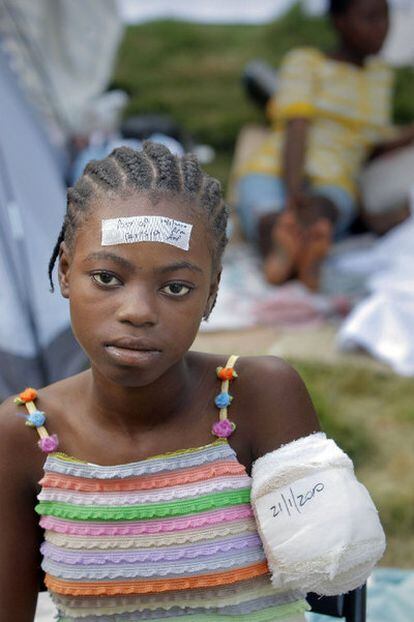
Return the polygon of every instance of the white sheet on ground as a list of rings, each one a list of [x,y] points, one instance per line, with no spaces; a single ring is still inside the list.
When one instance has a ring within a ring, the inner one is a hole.
[[[411,218],[385,236],[370,250],[355,253],[342,257],[340,261],[342,269],[349,272],[370,274],[367,283],[369,295],[356,306],[342,326],[338,336],[338,343],[344,350],[362,346],[375,357],[387,363],[399,374],[410,376],[414,374],[414,217]]]

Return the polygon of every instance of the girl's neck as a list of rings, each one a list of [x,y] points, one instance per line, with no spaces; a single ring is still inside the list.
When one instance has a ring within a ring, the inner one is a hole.
[[[358,67],[363,67],[365,63],[367,57],[348,47],[344,44],[341,44],[338,48],[328,56],[334,60],[335,60],[357,66]]]
[[[86,393],[87,404],[90,415],[101,425],[123,429],[127,433],[133,434],[160,426],[182,414],[188,408],[193,394],[192,387],[193,382],[190,370],[186,359],[183,359],[172,367],[160,378],[149,385],[141,387],[131,387],[118,385],[101,376],[97,370],[92,368],[88,378],[88,385]]]

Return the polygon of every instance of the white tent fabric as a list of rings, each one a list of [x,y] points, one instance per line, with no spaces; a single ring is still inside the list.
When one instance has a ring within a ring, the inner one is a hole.
[[[246,0],[206,0],[195,2],[191,0],[177,0],[173,3],[168,0],[153,0],[149,2],[140,2],[136,0],[118,0],[123,19],[128,23],[138,23],[158,19],[177,19],[187,21],[210,23],[263,23],[271,20],[288,10],[295,0],[257,0],[253,3]]]
[[[399,0],[391,14],[391,26],[390,31],[382,51],[382,55],[392,66],[414,65],[414,39],[412,35],[414,27],[414,0]]]
[[[48,259],[62,223],[65,204],[65,191],[55,159],[33,112],[26,103],[4,58],[0,55],[0,296],[0,397],[12,393],[27,385],[40,386],[79,370],[84,363],[84,357],[71,334],[67,304],[58,293],[50,295],[47,274]]]
[[[342,269],[349,272],[369,274],[368,285],[369,295],[358,304],[344,323],[338,335],[339,346],[347,350],[360,347],[364,348],[377,358],[387,363],[399,374],[414,377],[414,277],[413,273],[414,257],[414,215],[411,218],[385,236],[370,250],[352,254],[342,260]]]
[[[3,50],[12,60],[14,73],[19,76],[22,86],[32,104],[40,110],[47,121],[48,129],[56,143],[63,142],[68,135],[89,130],[97,105],[112,75],[114,59],[124,30],[118,12],[116,0],[0,0],[0,37]]]

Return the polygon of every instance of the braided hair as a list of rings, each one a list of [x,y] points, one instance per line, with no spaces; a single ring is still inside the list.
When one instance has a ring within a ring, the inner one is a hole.
[[[73,243],[78,226],[82,224],[87,216],[92,204],[92,200],[100,193],[109,193],[115,196],[123,196],[134,191],[140,193],[160,193],[181,196],[197,208],[205,219],[212,243],[213,268],[219,269],[223,252],[227,243],[226,231],[227,227],[228,211],[222,197],[220,183],[202,170],[195,156],[188,154],[181,157],[174,156],[164,145],[145,141],[141,152],[127,147],[120,147],[113,150],[111,154],[102,160],[93,160],[86,166],[82,175],[73,188],[68,188],[67,199],[67,208],[62,227],[50,259],[48,272],[51,290],[54,290],[52,273],[59,253],[61,243],[65,241],[70,247]]]

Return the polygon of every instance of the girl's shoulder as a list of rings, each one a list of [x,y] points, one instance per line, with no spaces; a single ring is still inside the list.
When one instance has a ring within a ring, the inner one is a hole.
[[[233,365],[238,377],[230,382],[229,391],[233,399],[229,411],[229,418],[237,424],[237,429],[241,444],[249,443],[253,460],[291,441],[311,433],[319,429],[319,424],[309,394],[301,377],[288,363],[275,356],[240,356]],[[224,365],[229,356],[202,355],[207,366]],[[238,442],[234,434],[234,444]]]
[[[37,429],[43,427],[47,434],[53,435],[57,428],[61,427],[66,403],[70,402],[70,397],[79,385],[81,375],[63,380],[38,390],[31,388],[22,388],[22,392],[6,399],[0,406],[0,450],[4,463],[13,463],[16,471],[21,470],[26,472],[31,481],[36,485],[42,475],[46,455],[39,447],[40,436]]]
[[[249,435],[252,445],[252,454],[253,460],[291,441],[309,434],[319,429],[319,425],[311,399],[303,381],[298,373],[286,362],[275,356],[241,357],[238,367],[240,376],[243,380],[237,388],[243,420],[248,422]]]
[[[2,479],[12,486],[15,482],[19,486],[23,481],[34,490],[42,474],[42,469],[44,458],[37,445],[33,431],[24,423],[27,412],[19,405],[15,403],[15,395],[4,401],[0,407],[0,472]]]
[[[0,408],[9,414],[14,413],[14,420],[22,418],[30,414],[30,410],[34,410],[32,404],[36,407],[36,411],[41,412],[45,417],[45,426],[52,424],[53,426],[58,419],[61,420],[69,405],[73,404],[75,397],[84,390],[85,382],[85,377],[88,372],[84,372],[56,382],[41,388],[22,387],[22,392],[8,398]],[[34,427],[27,423],[28,427]],[[19,415],[16,419],[16,414]]]
[[[294,368],[281,358],[270,355],[262,356],[241,356],[236,363],[236,367],[242,380],[239,389],[242,393],[243,400],[251,406],[255,405],[265,417],[269,415],[269,409],[275,406],[275,396],[280,401],[287,402],[307,390],[299,374]]]

